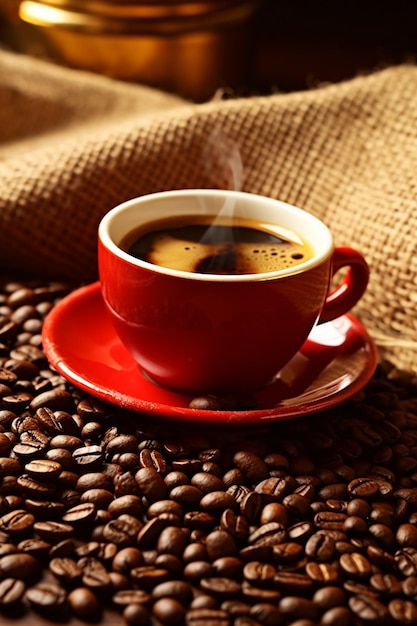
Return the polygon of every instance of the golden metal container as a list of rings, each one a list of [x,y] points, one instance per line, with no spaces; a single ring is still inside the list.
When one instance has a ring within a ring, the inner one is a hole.
[[[43,42],[47,55],[68,66],[96,72],[122,79],[136,81],[177,93],[193,100],[201,101],[211,97],[218,87],[235,87],[244,78],[247,59],[247,28],[260,0],[207,0],[203,2],[192,0],[151,0],[145,1],[123,0],[22,0],[19,10],[20,17]]]

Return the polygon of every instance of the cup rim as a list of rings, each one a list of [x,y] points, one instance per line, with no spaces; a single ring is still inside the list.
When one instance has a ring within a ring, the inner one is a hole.
[[[249,192],[217,189],[194,189],[171,190],[151,193],[130,199],[117,205],[108,211],[101,219],[98,229],[98,237],[102,246],[115,256],[132,266],[144,269],[150,272],[182,279],[221,283],[238,283],[257,282],[276,279],[295,275],[309,270],[320,265],[333,254],[334,246],[333,238],[329,229],[323,221],[311,213],[294,205],[271,197]],[[110,233],[111,224],[121,214],[147,203],[164,199],[197,196],[205,197],[233,197],[238,199],[258,201],[276,207],[280,207],[281,211],[290,212],[303,219],[308,224],[321,230],[321,238],[320,242],[321,250],[308,260],[292,267],[268,272],[245,274],[232,274],[234,275],[196,273],[164,267],[137,258],[124,251],[113,239]]]

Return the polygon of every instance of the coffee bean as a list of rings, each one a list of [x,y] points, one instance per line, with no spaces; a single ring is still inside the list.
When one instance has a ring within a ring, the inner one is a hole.
[[[25,533],[31,529],[35,521],[35,517],[23,509],[18,509],[4,514],[0,518],[0,531],[3,531],[12,535]]]
[[[292,564],[298,561],[301,557],[303,553],[303,548],[300,544],[293,542],[283,542],[273,546],[273,554],[274,558],[279,564],[288,565]]]
[[[403,575],[408,576],[413,576],[417,575],[417,549],[412,547],[406,547],[397,551],[394,556],[396,565]]]
[[[68,594],[68,601],[74,614],[78,617],[85,620],[97,620],[101,613],[101,608],[98,599],[91,589],[84,587],[77,587]]]
[[[248,537],[249,533],[249,524],[246,517],[242,515],[237,514],[231,509],[226,509],[223,513],[220,520],[220,524],[221,528],[229,533],[239,541],[242,541]]]
[[[276,569],[272,564],[256,561],[252,561],[244,565],[243,571],[243,575],[245,579],[254,584],[257,584],[261,586],[266,585],[272,582],[276,573]]]
[[[305,546],[305,551],[308,556],[313,559],[320,561],[330,561],[334,555],[336,550],[335,543],[334,539],[330,536],[316,533],[309,537]]]
[[[346,607],[341,606],[337,606],[327,610],[326,612],[322,614],[320,622],[321,626],[350,626],[352,623],[352,614],[350,610]]]
[[[275,574],[274,579],[274,584],[277,589],[284,593],[300,593],[302,596],[311,591],[313,584],[312,579],[306,574],[295,572],[280,571]]]
[[[279,626],[284,623],[284,618],[278,607],[271,603],[266,602],[263,602],[252,605],[250,608],[250,615],[256,622],[261,624],[264,626]]]
[[[372,569],[371,565],[367,559],[360,553],[354,552],[355,553],[345,554],[341,555],[339,562],[342,569],[345,573],[356,578],[363,578],[368,577]]]
[[[38,480],[42,480],[53,481],[57,478],[62,470],[62,466],[57,462],[51,460],[45,459],[37,459],[31,461],[25,465],[25,470],[29,476]]]
[[[339,573],[337,569],[331,564],[327,563],[320,563],[308,562],[305,567],[307,575],[315,582],[321,584],[335,584],[339,579]]]
[[[287,494],[291,487],[290,479],[286,478],[274,477],[270,477],[263,480],[258,483],[255,487],[255,491],[260,494],[263,498],[265,502],[272,502],[277,501],[281,499]]]
[[[46,611],[51,614],[62,608],[66,601],[66,593],[64,589],[57,584],[49,583],[40,583],[27,589],[25,597],[34,608],[40,611]],[[58,615],[55,613],[55,619]]]
[[[293,621],[297,619],[304,618],[315,620],[318,616],[318,610],[314,602],[306,598],[294,596],[285,596],[279,602],[279,609],[288,619]]]
[[[163,568],[159,568],[152,565],[145,565],[134,568],[130,573],[130,576],[133,583],[141,589],[152,590],[157,585],[167,580],[169,576],[169,571]]]
[[[254,532],[249,535],[248,542],[250,545],[263,546],[272,546],[283,543],[287,537],[287,532],[284,526],[278,522],[271,522],[257,528]]]
[[[224,556],[235,556],[237,553],[237,547],[236,542],[232,535],[226,531],[218,529],[220,530],[214,530],[206,536],[206,546],[208,557],[212,561]]]
[[[350,598],[348,603],[351,610],[356,616],[367,622],[373,621],[378,624],[384,623],[388,617],[388,610],[381,602],[371,595],[363,594],[357,594]]]
[[[240,583],[237,581],[226,577],[217,576],[213,577],[200,579],[200,587],[203,591],[214,595],[214,597],[222,599],[228,598],[229,599],[234,598],[239,596],[241,589]]]
[[[332,530],[343,530],[343,526],[347,518],[346,514],[342,513],[333,512],[327,511],[322,511],[324,512],[317,513],[314,518],[314,522],[317,528],[321,529]]]
[[[9,607],[14,605],[21,601],[25,592],[26,588],[25,583],[21,579],[17,578],[5,578],[0,581],[0,607]]]
[[[406,523],[400,525],[397,530],[395,538],[399,546],[409,546],[417,548],[417,526],[413,524]]]
[[[223,511],[226,509],[238,510],[238,504],[236,500],[230,493],[223,491],[212,491],[203,495],[202,496],[200,502],[200,508],[205,511],[212,513],[217,513]]]
[[[347,602],[347,595],[344,590],[337,586],[330,585],[319,588],[314,594],[312,599],[316,606],[318,606],[322,611],[326,611],[332,608],[340,606],[344,606]]]
[[[65,587],[73,587],[80,583],[82,578],[83,572],[82,570],[73,559],[66,557],[55,557],[50,561],[49,566],[50,571],[61,584]]]
[[[269,474],[268,467],[264,461],[256,455],[249,451],[239,451],[234,454],[233,461],[236,466],[244,475],[249,483],[250,484],[256,484],[268,478]]]
[[[195,608],[188,611],[185,617],[185,626],[232,626],[231,620],[227,612],[220,609],[213,609],[203,608],[199,609]]]
[[[71,412],[74,410],[74,400],[72,396],[69,392],[59,389],[52,389],[44,392],[31,399],[30,406],[31,411],[37,412],[36,411],[41,408],[48,408],[54,410],[61,410]]]
[[[40,538],[55,544],[65,539],[72,537],[74,531],[71,525],[53,521],[40,521],[34,523],[33,527],[34,531],[38,534]]]
[[[152,596],[146,591],[142,589],[127,589],[125,590],[120,590],[113,594],[112,599],[113,604],[119,607],[123,607],[134,604],[145,605],[151,603]]]
[[[141,491],[151,503],[162,499],[166,499],[168,495],[168,489],[161,475],[153,468],[147,467],[143,467],[136,472],[135,479]]]
[[[412,624],[416,622],[417,618],[417,605],[413,602],[409,600],[405,600],[400,598],[397,598],[390,601],[388,605],[388,609],[389,613],[393,619],[397,622],[401,624]]]
[[[153,607],[153,614],[162,624],[173,625],[182,624],[186,613],[186,609],[177,599],[169,597],[163,597],[165,598],[160,598],[155,601]]]
[[[39,574],[40,568],[39,563],[35,557],[29,554],[23,553],[11,553],[0,557],[0,573],[2,577],[9,578],[9,577],[23,580],[27,580],[32,578]]]

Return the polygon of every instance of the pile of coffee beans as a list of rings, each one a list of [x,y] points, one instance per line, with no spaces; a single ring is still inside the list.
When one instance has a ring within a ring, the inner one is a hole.
[[[92,398],[72,386],[49,367],[41,346],[42,322],[55,303],[71,289],[68,285],[5,277],[0,282],[0,620],[13,619],[36,623],[36,616],[59,623],[84,622],[164,626],[343,626],[417,623],[417,380],[382,361],[369,385],[350,401],[326,412],[260,428],[221,431],[181,426],[126,411]]]

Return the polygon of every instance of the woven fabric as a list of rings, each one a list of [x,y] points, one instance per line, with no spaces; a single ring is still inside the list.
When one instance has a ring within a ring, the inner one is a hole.
[[[2,118],[0,126],[0,266],[85,282],[96,279],[96,232],[100,217],[114,205],[138,195],[175,188],[230,187],[274,197],[294,204],[319,216],[331,228],[337,245],[350,245],[362,250],[372,268],[369,289],[353,312],[365,323],[380,345],[382,351],[400,367],[417,370],[417,264],[416,243],[417,215],[417,67],[406,65],[388,68],[335,85],[326,85],[307,92],[212,101],[197,105],[145,87],[131,85],[0,52],[0,103]],[[236,154],[240,155],[242,170],[240,175]]]

